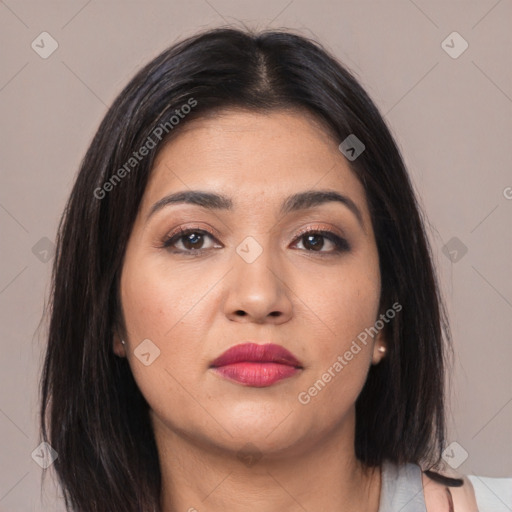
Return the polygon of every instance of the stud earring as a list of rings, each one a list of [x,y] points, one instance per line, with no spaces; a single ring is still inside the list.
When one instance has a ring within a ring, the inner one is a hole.
[[[121,343],[124,345],[127,343],[123,340],[121,340]]]
[[[382,346],[379,346],[378,349],[379,352],[384,353],[386,351],[386,347]]]

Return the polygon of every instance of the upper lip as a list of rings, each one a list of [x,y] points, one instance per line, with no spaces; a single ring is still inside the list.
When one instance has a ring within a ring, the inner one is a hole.
[[[257,344],[259,343],[248,342],[236,345],[230,348],[224,352],[212,362],[211,367],[217,367],[242,362],[270,362],[283,364],[300,368],[302,368],[300,361],[289,351],[282,346],[272,343]]]

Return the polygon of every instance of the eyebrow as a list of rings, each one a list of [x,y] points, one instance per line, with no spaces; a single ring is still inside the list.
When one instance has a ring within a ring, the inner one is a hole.
[[[348,208],[356,217],[364,231],[364,224],[362,214],[356,204],[348,197],[332,190],[316,190],[314,191],[306,191],[294,194],[286,198],[283,202],[280,209],[280,215],[285,215],[294,212],[307,209],[330,202],[337,202],[342,204]],[[233,202],[229,197],[219,194],[205,191],[195,190],[183,191],[170,194],[157,201],[151,208],[146,218],[146,222],[157,212],[168,206],[183,203],[196,205],[211,210],[222,210],[233,211]]]

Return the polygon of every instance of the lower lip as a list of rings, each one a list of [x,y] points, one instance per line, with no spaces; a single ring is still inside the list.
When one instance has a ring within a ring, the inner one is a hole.
[[[276,363],[241,362],[212,368],[218,373],[224,377],[231,380],[247,386],[260,387],[267,387],[283,379],[291,377],[300,370],[292,366]]]

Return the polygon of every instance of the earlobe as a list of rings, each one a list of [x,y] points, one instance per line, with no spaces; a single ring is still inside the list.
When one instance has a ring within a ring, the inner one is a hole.
[[[372,364],[375,365],[379,363],[385,357],[387,349],[384,343],[380,342],[377,342],[374,346],[373,354],[372,359]]]
[[[386,358],[388,349],[387,342],[387,335],[385,329],[380,329],[374,340],[372,359],[372,365],[376,365],[380,363],[385,356]]]
[[[119,337],[116,333],[114,333],[113,340],[113,351],[117,356],[122,357],[126,357],[126,342]]]

